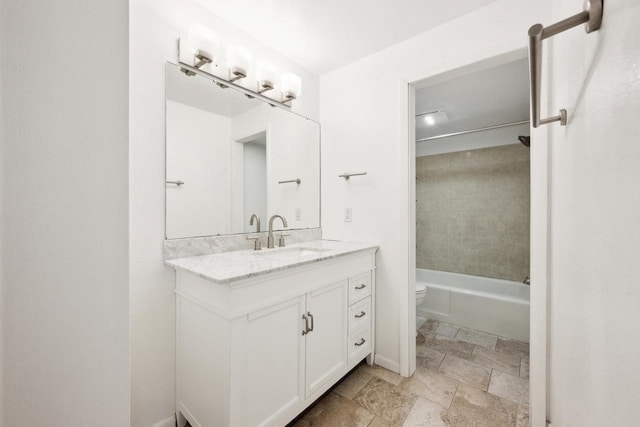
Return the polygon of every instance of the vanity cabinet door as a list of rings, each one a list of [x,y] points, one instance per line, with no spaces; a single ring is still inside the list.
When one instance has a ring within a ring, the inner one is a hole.
[[[306,334],[306,397],[308,397],[329,381],[342,374],[347,364],[346,336],[347,332],[347,315],[348,283],[346,280],[317,290],[307,294],[307,315],[309,319],[309,325],[313,329]]]
[[[248,315],[247,319],[246,392],[246,426],[261,426],[273,424],[274,420],[301,403],[304,399],[304,379],[303,374],[304,366],[305,338],[302,334],[304,327],[302,316],[305,311],[305,297],[304,295]]]

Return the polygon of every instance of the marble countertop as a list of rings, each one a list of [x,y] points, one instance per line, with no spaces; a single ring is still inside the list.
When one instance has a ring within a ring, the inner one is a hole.
[[[283,248],[263,249],[259,251],[249,250],[234,251],[214,254],[166,260],[165,264],[174,268],[190,272],[211,281],[222,284],[227,284],[244,279],[300,266],[354,253],[370,250],[377,249],[377,245],[327,240],[317,240],[289,245]]]

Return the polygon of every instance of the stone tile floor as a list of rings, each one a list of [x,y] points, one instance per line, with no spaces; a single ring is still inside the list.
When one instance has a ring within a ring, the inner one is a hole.
[[[297,427],[366,427],[410,426],[493,427],[528,427],[529,362],[529,347],[527,343],[516,341],[438,321],[422,319],[417,340],[417,369],[412,378],[404,378],[381,367],[362,365],[355,370],[340,384],[320,400],[291,425]]]

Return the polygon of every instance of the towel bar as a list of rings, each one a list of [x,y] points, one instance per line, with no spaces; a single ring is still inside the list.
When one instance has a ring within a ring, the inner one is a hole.
[[[343,178],[348,181],[351,176],[360,176],[367,175],[367,172],[362,172],[358,173],[345,173],[338,176],[339,177]]]
[[[559,115],[541,119],[540,118],[541,77],[542,73],[542,41],[547,38],[551,37],[576,26],[585,23],[586,32],[590,33],[599,29],[602,21],[603,7],[603,0],[586,0],[584,11],[545,28],[540,24],[533,25],[528,31],[529,43],[530,78],[531,90],[531,123],[535,129],[540,125],[559,121],[562,126],[566,126],[567,114],[566,109],[561,109]]]
[[[302,181],[298,178],[290,180],[288,180],[278,181],[278,184],[293,183],[300,184],[301,182]]]

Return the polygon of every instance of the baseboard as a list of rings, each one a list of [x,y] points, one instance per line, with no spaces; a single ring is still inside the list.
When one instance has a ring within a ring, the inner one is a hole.
[[[175,415],[173,415],[153,425],[152,427],[174,427],[176,426],[176,422]]]
[[[439,320],[443,320],[443,321],[449,318],[449,315],[445,313],[436,312],[424,309],[425,308],[419,307],[418,307],[416,311],[417,315],[424,318]]]
[[[380,355],[381,354],[377,353],[375,355],[375,364],[394,372],[400,374],[400,364],[397,362]]]

